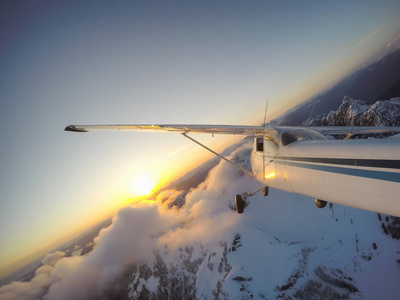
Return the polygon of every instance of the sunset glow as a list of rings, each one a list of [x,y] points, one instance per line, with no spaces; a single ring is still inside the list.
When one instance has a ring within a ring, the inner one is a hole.
[[[133,177],[130,183],[130,192],[133,196],[140,197],[149,195],[152,191],[156,188],[157,184],[155,177],[155,176],[149,173],[143,173],[137,175]]]

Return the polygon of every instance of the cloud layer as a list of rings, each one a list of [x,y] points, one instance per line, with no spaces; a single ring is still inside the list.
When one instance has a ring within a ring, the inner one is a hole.
[[[43,266],[37,269],[34,278],[29,282],[14,282],[0,288],[0,299],[58,299],[62,300],[100,297],[112,281],[122,274],[131,263],[142,261],[151,262],[154,258],[154,251],[166,245],[173,251],[181,246],[194,243],[214,243],[222,239],[227,231],[237,222],[238,215],[232,210],[234,195],[258,187],[258,183],[253,179],[246,177],[229,164],[222,162],[210,171],[208,178],[195,189],[191,190],[185,197],[186,204],[179,209],[173,205],[169,210],[168,206],[183,191],[168,190],[161,193],[155,201],[144,201],[134,206],[121,209],[114,217],[111,226],[101,231],[95,240],[95,248],[86,256],[64,257],[64,253],[59,251],[49,254],[42,260]],[[250,149],[248,144],[240,148],[231,155],[233,159]]]

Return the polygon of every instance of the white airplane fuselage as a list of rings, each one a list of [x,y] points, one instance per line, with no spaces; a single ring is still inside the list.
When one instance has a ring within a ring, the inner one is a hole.
[[[283,146],[281,133],[274,140],[276,146],[268,139],[263,139],[263,149],[257,147],[257,140],[251,155],[253,172],[261,182],[270,187],[305,195],[322,200],[400,217],[400,138],[396,137],[381,139],[364,139],[330,140],[323,139],[296,141]]]

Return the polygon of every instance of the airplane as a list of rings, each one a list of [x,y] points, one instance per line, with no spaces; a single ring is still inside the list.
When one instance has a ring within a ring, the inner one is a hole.
[[[329,126],[307,127],[292,127],[264,125],[260,126],[212,125],[147,125],[68,125],[64,131],[81,132],[101,130],[146,131],[150,132],[163,131],[181,134],[259,181],[263,184],[262,188],[250,193],[235,196],[236,209],[238,213],[243,213],[248,197],[263,189],[264,197],[268,195],[269,188],[274,188],[315,198],[315,203],[318,208],[323,208],[330,202],[390,215],[400,217],[400,135],[395,135],[400,132],[400,127],[386,127],[352,126],[341,127]],[[199,133],[241,135],[255,140],[251,154],[252,173],[245,169],[192,138],[187,133]],[[388,134],[396,134],[389,137],[376,139],[351,139],[355,135]],[[338,135],[347,135],[345,139],[334,139]]]

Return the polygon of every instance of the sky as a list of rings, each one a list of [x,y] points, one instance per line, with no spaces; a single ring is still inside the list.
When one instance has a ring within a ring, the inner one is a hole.
[[[142,195],[136,186],[149,182],[155,187],[167,183],[207,159],[203,150],[179,135],[167,134],[92,133],[79,134],[62,131],[68,124],[259,124],[263,119],[265,103],[268,98],[268,120],[273,118],[332,84],[349,72],[384,52],[399,35],[399,1],[381,1],[203,1],[84,1],[1,1],[0,6],[0,225],[0,277],[39,253],[46,251],[87,227],[113,214],[119,209]],[[200,140],[220,151],[232,140],[199,136]]]

